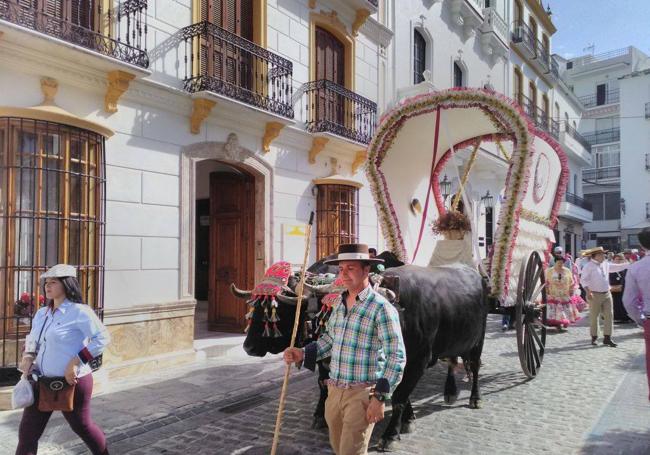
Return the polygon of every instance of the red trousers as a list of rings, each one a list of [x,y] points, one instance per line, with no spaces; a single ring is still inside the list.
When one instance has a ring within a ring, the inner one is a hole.
[[[105,436],[102,431],[91,418],[90,406],[93,384],[93,375],[89,374],[78,379],[75,389],[73,411],[62,413],[72,429],[86,444],[93,455],[103,455],[108,454]],[[19,442],[16,451],[16,455],[36,455],[38,450],[38,442],[53,412],[43,412],[38,410],[38,387],[35,388],[35,403],[25,409],[19,428]]]

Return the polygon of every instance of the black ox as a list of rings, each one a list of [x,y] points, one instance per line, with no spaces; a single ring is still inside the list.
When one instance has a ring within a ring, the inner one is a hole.
[[[403,377],[392,397],[392,416],[379,445],[380,450],[389,450],[401,433],[408,433],[413,430],[415,417],[409,397],[426,369],[442,358],[456,359],[460,355],[472,379],[472,386],[469,404],[471,408],[481,407],[481,399],[478,383],[478,376],[485,332],[488,309],[486,286],[476,270],[461,264],[454,265],[432,268],[409,265],[386,269],[382,274],[383,280],[382,286],[392,288],[397,298],[395,303],[400,313],[400,321],[406,349],[407,362]],[[248,355],[263,356],[268,352],[279,353],[288,347],[295,314],[295,296],[288,292],[281,300],[278,311],[282,336],[277,338],[263,337],[262,311],[253,311],[252,320],[244,345]],[[458,392],[453,372],[454,363],[450,362],[444,390],[444,399],[447,404],[455,402]],[[319,383],[321,387],[321,398],[315,414],[315,420],[322,414],[326,392],[323,382],[328,372],[321,363],[319,367]],[[308,335],[301,331],[297,345],[303,345],[310,341]],[[300,326],[304,328],[309,317],[306,311],[301,311]],[[233,287],[233,292],[240,297],[245,298],[250,295]]]

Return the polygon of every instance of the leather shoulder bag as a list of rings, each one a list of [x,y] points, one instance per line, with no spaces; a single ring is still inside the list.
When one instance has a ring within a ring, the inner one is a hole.
[[[42,412],[59,411],[69,412],[73,410],[75,385],[69,385],[64,377],[44,377],[39,377],[38,383],[39,389],[38,409]]]

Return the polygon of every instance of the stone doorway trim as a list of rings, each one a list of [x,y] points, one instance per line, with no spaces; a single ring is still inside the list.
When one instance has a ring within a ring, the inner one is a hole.
[[[240,146],[236,133],[230,133],[226,142],[202,142],[189,145],[181,149],[181,184],[180,263],[180,299],[194,299],[195,251],[195,204],[196,182],[196,163],[205,160],[214,160],[228,164],[247,172],[253,176],[255,181],[255,282],[261,279],[268,264],[272,262],[273,228],[272,211],[273,168],[253,151]]]

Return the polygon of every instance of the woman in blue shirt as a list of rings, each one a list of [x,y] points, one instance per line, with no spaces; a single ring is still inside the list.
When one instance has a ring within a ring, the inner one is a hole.
[[[76,269],[70,265],[60,264],[51,268],[41,277],[47,304],[36,313],[32,322],[32,328],[25,342],[25,351],[19,368],[25,378],[32,373],[45,377],[64,377],[68,384],[75,385],[73,407],[72,411],[62,413],[75,433],[79,435],[94,455],[108,455],[105,435],[91,418],[90,406],[93,384],[92,372],[89,362],[101,354],[109,342],[110,338],[108,332],[93,310],[82,302],[79,284],[76,278]],[[39,440],[52,413],[38,410],[38,387],[35,387],[35,404],[25,408],[19,429],[19,442],[15,455],[31,455],[37,453]]]

